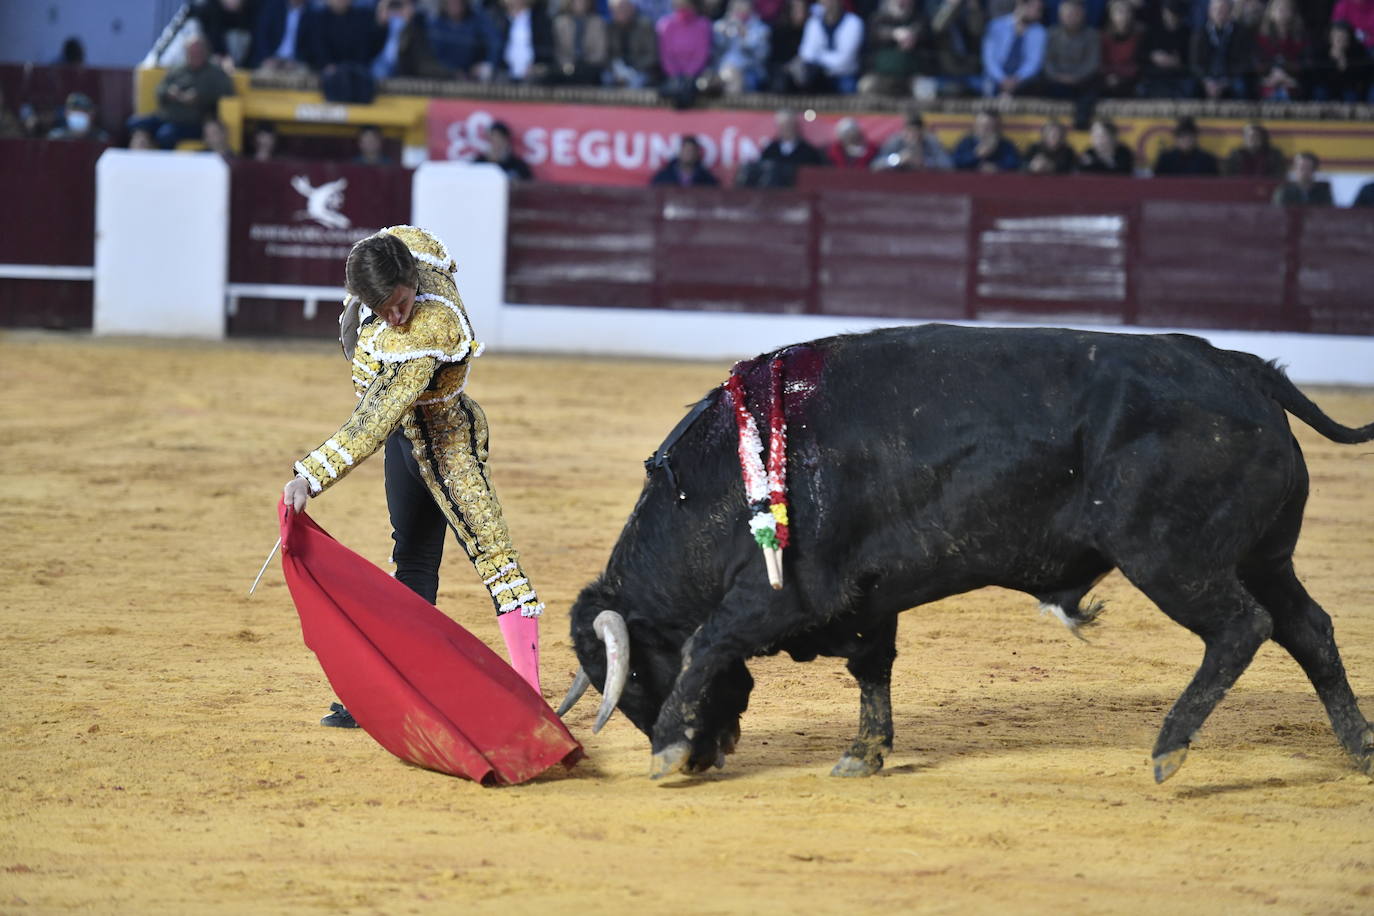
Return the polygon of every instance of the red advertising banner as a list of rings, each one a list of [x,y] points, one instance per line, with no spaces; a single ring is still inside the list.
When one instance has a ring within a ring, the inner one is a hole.
[[[245,160],[232,162],[231,183],[229,278],[231,283],[342,286],[344,262],[352,244],[384,227],[408,222],[411,209],[411,171],[402,168],[301,161],[261,162]]]
[[[486,150],[486,129],[497,120],[510,126],[518,154],[530,165],[536,179],[557,182],[620,185],[645,185],[656,171],[674,157],[681,135],[694,134],[702,144],[706,164],[723,183],[729,183],[740,165],[756,159],[775,133],[774,113],[766,111],[657,109],[616,106],[541,104],[477,100],[441,99],[430,103],[428,129],[430,160],[469,160]],[[811,113],[803,128],[808,140],[825,150],[833,142],[835,125],[844,115]],[[900,129],[901,117],[891,114],[855,116],[867,136],[879,143]]]

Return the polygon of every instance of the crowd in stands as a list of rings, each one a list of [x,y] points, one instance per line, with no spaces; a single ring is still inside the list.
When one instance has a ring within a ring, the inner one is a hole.
[[[166,49],[156,111],[129,120],[130,148],[171,148],[188,138],[227,158],[232,155],[217,110],[220,99],[235,92],[230,74],[239,68],[318,72],[328,97],[360,101],[370,98],[380,79],[396,76],[552,85],[655,87],[674,104],[687,107],[701,93],[781,92],[1015,96],[1031,95],[1075,100],[1073,127],[1091,131],[1087,146],[1076,150],[1069,142],[1069,125],[1051,117],[1024,150],[1003,135],[999,115],[992,106],[977,114],[969,134],[947,150],[916,113],[890,138],[868,138],[853,118],[840,119],[832,142],[819,149],[804,138],[795,112],[778,112],[777,133],[757,160],[738,169],[736,184],[760,187],[789,186],[798,166],[904,170],[1241,176],[1293,180],[1275,196],[1282,203],[1324,204],[1315,155],[1302,152],[1291,162],[1270,145],[1263,125],[1247,125],[1242,144],[1221,160],[1201,148],[1192,118],[1178,119],[1171,144],[1153,163],[1137,163],[1109,118],[1093,115],[1096,99],[1113,96],[1369,100],[1374,71],[1368,46],[1374,39],[1374,0],[905,0],[394,0],[194,0],[180,38]],[[107,141],[90,97],[76,91],[69,96],[49,129],[9,114],[0,98],[0,135]],[[678,155],[653,176],[654,185],[717,185],[696,138],[684,137]],[[534,177],[505,124],[491,125],[481,160],[497,163],[516,181]],[[357,164],[389,164],[380,130],[366,126],[357,133]],[[279,138],[270,123],[254,126],[243,155],[263,160],[275,157]]]
[[[672,103],[688,107],[700,93],[785,92],[882,94],[923,98],[964,95],[1049,97],[1075,101],[1080,126],[1088,125],[1095,100],[1108,97],[1369,101],[1371,96],[1374,0],[815,0],[406,0],[196,0],[191,10],[220,66],[317,71],[328,96],[343,101],[369,101],[379,79],[398,76],[548,85],[655,87]]]
[[[1301,151],[1290,161],[1270,144],[1268,131],[1257,121],[1243,127],[1242,143],[1221,159],[1198,146],[1198,127],[1192,117],[1181,117],[1174,126],[1172,143],[1158,154],[1150,170],[1138,165],[1130,148],[1119,141],[1117,127],[1108,117],[1093,118],[1088,146],[1079,151],[1070,146],[1066,125],[1053,117],[1044,122],[1037,138],[1023,150],[1003,134],[1000,113],[987,109],[976,114],[970,132],[948,151],[916,112],[908,116],[902,129],[878,146],[865,136],[855,119],[845,118],[836,123],[835,142],[823,151],[802,137],[796,112],[783,110],[777,114],[777,134],[763,151],[760,160],[740,168],[736,182],[749,186],[785,186],[791,184],[800,165],[899,171],[952,170],[994,173],[1136,175],[1146,171],[1156,176],[1189,177],[1229,176],[1277,180],[1293,178],[1276,189],[1273,202],[1284,205],[1332,205],[1330,184],[1315,180],[1321,163],[1313,152]],[[696,164],[695,172],[684,170],[676,159],[654,177],[652,184],[716,185],[716,177],[699,167],[700,147],[694,137],[683,138],[686,163]],[[1362,189],[1354,205],[1374,206],[1373,181]]]
[[[673,87],[687,80],[695,90],[984,95],[1210,97],[1368,101],[1374,31],[1374,0],[750,0],[188,0],[190,26],[205,37],[213,60],[224,69],[307,70],[338,79],[340,92],[373,90],[348,85],[352,77],[416,77],[521,83]],[[58,60],[80,64],[84,49],[73,37]],[[182,52],[175,46],[163,49],[157,63],[179,65]]]

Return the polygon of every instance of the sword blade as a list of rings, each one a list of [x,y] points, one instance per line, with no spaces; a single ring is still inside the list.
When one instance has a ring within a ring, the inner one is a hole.
[[[253,594],[260,581],[278,550],[281,546],[282,542],[280,536],[276,541],[248,592],[249,597]]]

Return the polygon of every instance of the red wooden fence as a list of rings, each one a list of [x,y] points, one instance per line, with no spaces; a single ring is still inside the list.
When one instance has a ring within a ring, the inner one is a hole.
[[[507,268],[507,300],[514,303],[870,316],[898,321],[957,318],[1374,334],[1374,210],[1282,210],[1266,203],[1272,183],[1226,180],[1066,178],[934,174],[880,175],[815,169],[799,190],[652,189],[533,184],[512,186]],[[86,266],[92,265],[96,145],[28,140],[0,140],[0,235],[7,264]],[[0,278],[0,326],[90,327],[90,281]],[[266,302],[231,323],[230,333],[328,335],[336,317],[331,308],[305,320],[297,303]],[[299,207],[299,193],[282,191],[283,198]],[[342,280],[342,262],[328,275]]]
[[[896,320],[973,319],[1364,334],[1374,332],[1374,211],[1282,209],[1267,203],[1274,183],[1239,180],[1155,180],[930,174],[883,175],[815,169],[798,190],[775,192],[729,189],[618,189],[531,184],[512,186],[506,298],[516,303],[872,316]]]

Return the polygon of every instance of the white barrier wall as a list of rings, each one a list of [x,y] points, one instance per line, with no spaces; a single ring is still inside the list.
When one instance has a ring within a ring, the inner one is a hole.
[[[412,187],[412,223],[432,232],[445,242],[458,266],[456,282],[478,340],[492,346],[504,339],[502,315],[505,298],[505,261],[508,215],[508,178],[497,165],[453,162],[425,162],[415,170]]]
[[[229,169],[220,157],[212,155],[110,149],[99,158],[96,171],[96,225],[93,329],[96,334],[143,334],[173,337],[223,338],[225,331],[224,305],[227,276],[229,211]]]
[[[797,342],[838,334],[860,332],[903,323],[895,320],[853,317],[777,315],[544,306],[508,305],[502,316],[501,349],[574,354],[597,354],[715,360],[728,363]],[[1208,339],[1218,347],[1249,352],[1285,365],[1291,378],[1298,383],[1374,386],[1374,337],[1235,331],[1208,331],[1116,326],[1075,326],[1079,329],[1128,333],[1187,333]],[[976,326],[1018,326],[999,322],[948,322]]]

